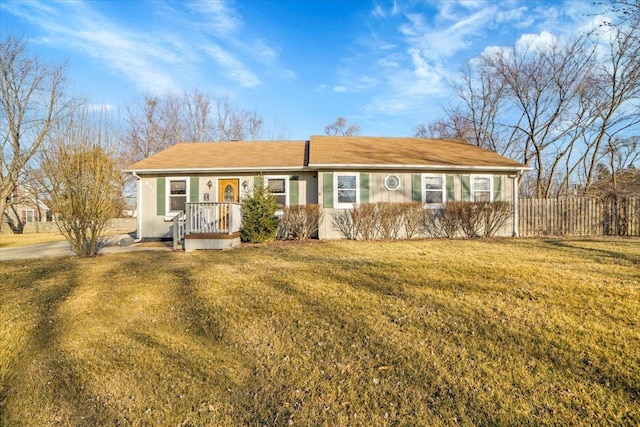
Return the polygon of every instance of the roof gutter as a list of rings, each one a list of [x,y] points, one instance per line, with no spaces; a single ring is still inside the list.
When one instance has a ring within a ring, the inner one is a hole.
[[[473,166],[451,165],[420,165],[398,164],[380,165],[382,164],[310,164],[308,168],[317,170],[324,169],[374,169],[389,170],[387,169],[402,170],[431,170],[438,171],[455,170],[466,171],[470,170],[475,171],[501,171],[510,172],[515,171],[524,172],[532,169],[531,167],[525,166]]]
[[[142,241],[142,233],[141,229],[142,225],[142,200],[140,188],[141,184],[141,177],[137,175],[135,171],[131,171],[132,176],[136,178],[136,201],[137,207],[136,218],[137,226],[135,243],[138,243]]]
[[[170,173],[174,174],[187,173],[209,173],[232,172],[258,172],[262,173],[270,171],[300,171],[309,170],[309,168],[304,166],[282,166],[272,167],[264,166],[262,167],[238,167],[216,168],[176,168],[154,169],[125,169],[123,172],[133,174],[157,174]]]

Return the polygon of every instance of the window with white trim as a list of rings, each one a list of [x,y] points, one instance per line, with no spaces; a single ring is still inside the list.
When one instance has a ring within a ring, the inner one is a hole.
[[[488,175],[479,175],[471,177],[471,200],[475,202],[491,202],[493,198],[493,194],[492,190],[493,184],[492,176]]]
[[[334,176],[334,186],[335,208],[353,208],[354,204],[359,204],[360,195],[359,182],[359,173],[340,173],[336,172]]]
[[[280,210],[289,205],[289,176],[268,176],[265,183],[268,188],[275,198],[279,210]]]
[[[391,191],[395,191],[399,189],[400,187],[400,180],[398,176],[394,174],[390,174],[385,177],[384,181],[384,185],[387,190]]]
[[[177,212],[185,210],[185,203],[187,202],[188,188],[188,179],[184,178],[168,178],[167,183],[168,188],[167,195],[167,202],[168,212]]]
[[[422,193],[423,197],[423,204],[428,208],[442,208],[446,199],[446,180],[444,174],[425,174],[423,177],[423,189]]]
[[[35,213],[33,209],[26,209],[24,212],[25,223],[33,223],[35,220]]]

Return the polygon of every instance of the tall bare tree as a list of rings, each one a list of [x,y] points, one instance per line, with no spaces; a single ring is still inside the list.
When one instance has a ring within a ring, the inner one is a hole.
[[[4,215],[7,205],[7,200],[24,178],[26,168],[59,121],[65,114],[68,108],[63,99],[63,91],[66,81],[66,65],[47,65],[36,55],[29,53],[26,41],[9,35],[0,44],[0,219]]]
[[[82,107],[67,121],[62,125],[55,141],[42,152],[42,169],[43,185],[53,206],[55,212],[54,219],[60,231],[69,242],[76,253],[82,257],[95,256],[100,249],[99,243],[109,220],[118,216],[123,206],[122,197],[124,177],[121,164],[112,149],[117,139],[117,133],[108,121],[105,113],[93,113]]]
[[[345,117],[338,117],[336,121],[325,126],[325,134],[332,136],[355,136],[359,134],[360,130],[360,126],[356,124],[352,124],[348,126]]]
[[[198,142],[236,140],[256,140],[262,135],[263,119],[257,112],[241,109],[232,105],[228,97],[218,96],[213,97],[196,90],[178,95],[171,93],[161,96],[144,95],[142,99],[127,107],[125,121],[125,143],[123,149],[130,161],[138,161],[179,142]]]
[[[546,198],[572,190],[578,180],[586,189],[594,179],[595,167],[602,160],[603,147],[638,128],[640,121],[640,68],[638,39],[630,27],[605,27],[560,42],[519,44],[512,47],[493,51],[471,61],[455,86],[460,102],[458,106],[445,110],[447,118],[421,129],[434,129],[508,156],[516,158],[534,168],[535,178],[524,183],[535,187],[526,193],[539,198]]]

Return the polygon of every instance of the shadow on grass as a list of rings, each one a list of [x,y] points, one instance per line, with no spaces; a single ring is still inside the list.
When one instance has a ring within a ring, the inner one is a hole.
[[[33,293],[28,304],[34,311],[36,322],[17,363],[9,374],[6,396],[0,396],[0,401],[7,400],[6,407],[17,407],[21,418],[30,413],[40,422],[47,420],[63,424],[69,423],[96,424],[100,418],[94,418],[92,412],[87,410],[87,402],[93,398],[84,388],[85,382],[78,366],[59,348],[61,334],[59,314],[61,307],[81,284],[78,260],[68,260],[64,262],[57,260],[40,260],[37,267],[32,267],[18,282],[13,284],[13,289],[31,289]],[[33,402],[45,403],[51,408],[55,408],[53,413],[44,413],[42,407],[24,407],[25,402],[17,400],[27,400],[26,405],[33,405]]]
[[[601,249],[591,247],[579,246],[580,243],[585,243],[591,245],[595,243],[607,244],[607,240],[587,239],[545,239],[540,241],[545,245],[556,248],[565,249],[575,253],[579,253],[583,255],[587,258],[594,261],[599,262],[604,258],[608,258],[613,262],[619,264],[622,262],[627,262],[640,267],[640,255],[632,255],[631,253]],[[616,240],[617,246],[627,246],[630,248],[637,247],[640,243],[640,239],[631,239],[630,241]]]
[[[640,400],[637,372],[623,372],[615,362],[588,355],[600,351],[598,340],[571,344],[571,330],[539,331],[527,325],[516,325],[516,329],[509,328],[483,307],[470,309],[454,304],[430,303],[445,321],[457,318],[462,325],[444,327],[436,333],[436,342],[431,330],[421,334],[436,354],[430,357],[412,345],[403,345],[402,337],[408,341],[416,340],[417,336],[404,332],[401,325],[386,325],[397,333],[396,337],[378,329],[359,313],[354,318],[338,305],[333,306],[328,299],[314,296],[295,285],[296,271],[283,271],[281,277],[264,275],[259,282],[293,299],[302,307],[300,318],[329,324],[331,343],[357,343],[366,360],[382,359],[393,368],[402,369],[402,374],[390,379],[390,383],[404,384],[401,388],[382,388],[374,399],[382,406],[394,403],[399,414],[409,417],[416,407],[429,410],[437,417],[444,413],[472,423],[506,424],[517,422],[518,416],[541,422],[554,422],[561,413],[566,421],[577,413],[586,420],[593,416],[600,416],[598,407],[603,401],[589,401],[590,393],[571,399],[555,394],[567,384],[609,394],[608,400],[615,395],[629,404]],[[320,256],[305,256],[303,261],[312,264],[317,275],[328,282],[352,288],[357,291],[387,297],[381,304],[391,307],[396,300],[412,305],[410,289],[415,283],[391,283],[392,276],[387,265],[362,260],[343,260]],[[497,385],[487,378],[492,388],[503,387],[502,394],[523,393],[520,403],[528,411],[518,415],[501,410],[500,392],[491,400],[463,389],[455,376],[470,378],[475,376],[472,367],[465,368],[461,357],[469,351],[477,361],[491,361],[492,367],[485,366],[498,377],[501,370],[535,361],[533,366],[542,366],[551,374],[541,386],[546,392],[508,384]],[[287,417],[292,415],[291,408],[282,409],[282,391],[290,392],[292,388],[304,388],[304,384],[272,383],[272,379],[256,378],[257,386],[272,391],[256,410],[271,417]],[[619,414],[625,422],[638,419],[638,411]],[[403,327],[420,329],[426,326],[420,322],[410,321]],[[478,322],[475,333],[463,322]],[[355,280],[351,270],[359,268],[364,271]],[[549,392],[554,394],[550,403],[542,397]],[[264,422],[265,418],[255,417],[250,422]],[[441,369],[448,364],[458,372]],[[286,252],[279,255],[288,258],[292,255]],[[455,352],[457,344],[461,346],[459,355]],[[318,356],[318,364],[323,364],[322,356]],[[359,407],[366,407],[367,402],[360,402]],[[371,370],[375,375],[375,366],[368,366]],[[392,368],[387,375],[394,377]],[[343,351],[336,352],[344,357]]]

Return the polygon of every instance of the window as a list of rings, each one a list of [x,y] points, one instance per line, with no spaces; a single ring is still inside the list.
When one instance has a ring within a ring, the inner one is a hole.
[[[34,221],[34,210],[32,209],[29,209],[25,210],[23,215],[24,217],[24,221],[27,223],[33,223]]]
[[[267,177],[266,184],[272,194],[273,194],[278,205],[278,208],[281,209],[289,205],[288,200],[289,186],[288,177],[284,176],[273,176],[271,177]]]
[[[445,175],[423,175],[423,201],[426,208],[440,208],[444,206],[446,185],[445,187]]]
[[[492,202],[492,176],[472,176],[472,201],[477,202]]]
[[[187,181],[184,179],[170,179],[169,182],[169,201],[168,205],[171,212],[178,211],[183,211],[185,208],[185,204],[187,201]]]
[[[353,208],[353,205],[359,203],[359,174],[335,173],[335,184],[334,193],[336,196],[335,208]]]
[[[384,181],[385,188],[390,191],[395,191],[399,189],[400,185],[400,180],[398,176],[393,174],[388,174],[390,175],[387,175]]]

